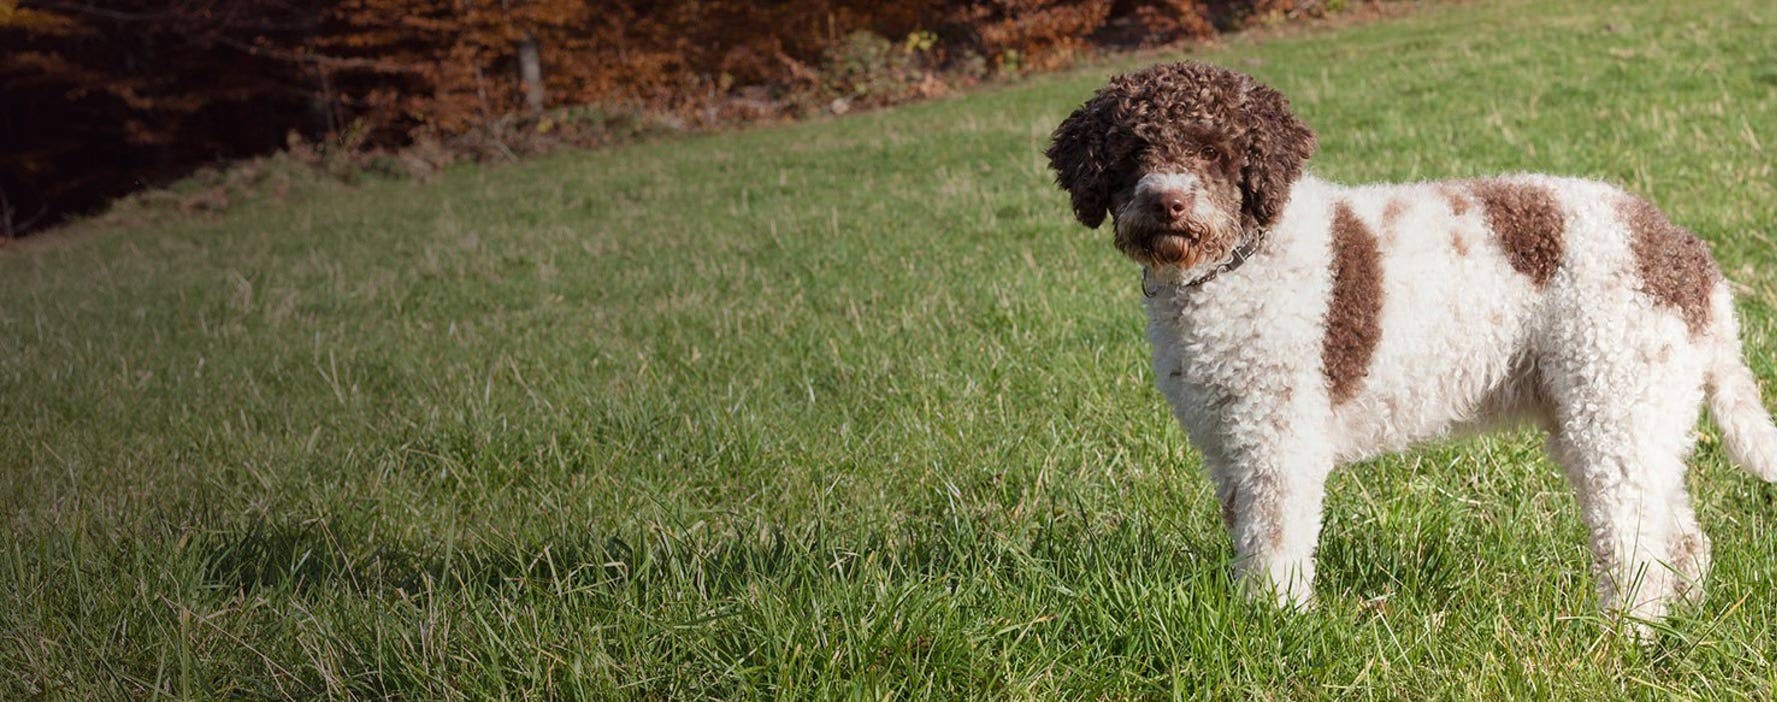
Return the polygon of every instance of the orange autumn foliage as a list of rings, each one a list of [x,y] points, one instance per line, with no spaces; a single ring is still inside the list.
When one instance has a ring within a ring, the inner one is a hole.
[[[0,236],[19,233],[19,222],[42,210],[39,224],[138,186],[174,177],[200,164],[282,148],[290,134],[325,140],[349,133],[352,148],[397,148],[420,141],[444,147],[467,139],[481,145],[536,133],[509,126],[527,120],[563,130],[638,120],[678,127],[833,111],[921,97],[994,74],[1053,69],[1103,47],[1198,39],[1255,18],[1320,12],[1321,0],[909,0],[889,3],[861,0],[354,0],[293,3],[283,0],[0,0],[0,115]],[[584,105],[568,116],[545,111]]]

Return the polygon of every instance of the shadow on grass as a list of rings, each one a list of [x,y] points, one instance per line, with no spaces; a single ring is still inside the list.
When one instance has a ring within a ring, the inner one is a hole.
[[[864,579],[913,582],[958,581],[990,575],[1006,583],[1034,586],[1082,581],[1112,573],[1164,580],[1226,579],[1231,554],[1220,532],[1198,534],[1137,518],[1085,518],[1078,514],[1057,514],[1038,524],[1008,524],[991,516],[960,518],[939,505],[898,523],[877,528],[837,529],[819,523],[795,528],[757,524],[746,528],[682,527],[648,524],[621,534],[557,533],[459,545],[391,540],[342,519],[322,521],[264,521],[196,536],[192,549],[202,563],[203,581],[226,592],[344,590],[364,596],[437,587],[494,594],[541,587],[558,593],[615,594],[628,589],[631,598],[661,587],[705,598],[743,591],[754,582],[810,583]]]
[[[1105,520],[1068,512],[1018,530],[988,517],[964,518],[938,514],[938,508],[896,525],[872,530],[836,530],[817,524],[795,529],[766,525],[747,529],[667,528],[655,524],[623,534],[551,534],[459,545],[392,540],[342,521],[258,522],[197,537],[193,550],[201,560],[204,583],[226,593],[345,591],[364,598],[441,589],[503,599],[527,593],[635,600],[743,598],[750,588],[766,582],[781,591],[828,587],[850,581],[972,587],[988,580],[997,588],[1079,588],[1114,582],[1173,583],[1217,591],[1230,590],[1231,551],[1219,530],[1189,530],[1139,517]],[[1322,543],[1320,591],[1360,594],[1406,593],[1427,601],[1441,601],[1458,590],[1461,574],[1446,537],[1395,546],[1382,533],[1370,533],[1355,539],[1333,537]]]

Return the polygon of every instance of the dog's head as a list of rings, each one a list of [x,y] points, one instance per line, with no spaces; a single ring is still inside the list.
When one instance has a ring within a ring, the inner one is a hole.
[[[1283,95],[1242,73],[1199,62],[1158,65],[1115,77],[1057,127],[1047,152],[1059,186],[1070,193],[1075,216],[1087,227],[1098,227],[1108,212],[1113,218],[1117,247],[1143,265],[1188,268],[1225,258],[1248,231],[1269,226],[1287,203],[1290,189],[1316,147],[1315,133],[1293,115]]]

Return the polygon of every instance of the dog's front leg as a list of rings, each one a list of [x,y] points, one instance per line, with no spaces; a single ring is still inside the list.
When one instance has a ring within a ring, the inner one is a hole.
[[[1283,607],[1303,607],[1312,600],[1316,550],[1321,523],[1325,483],[1333,462],[1323,440],[1304,441],[1297,436],[1250,446],[1219,466],[1212,466],[1225,525],[1229,529],[1236,552],[1235,573],[1250,596],[1274,598]]]

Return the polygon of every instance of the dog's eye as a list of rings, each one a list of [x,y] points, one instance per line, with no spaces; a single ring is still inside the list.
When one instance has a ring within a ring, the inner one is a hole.
[[[1209,161],[1218,161],[1222,158],[1222,154],[1220,150],[1213,146],[1206,145],[1200,147],[1197,154],[1199,158]]]

